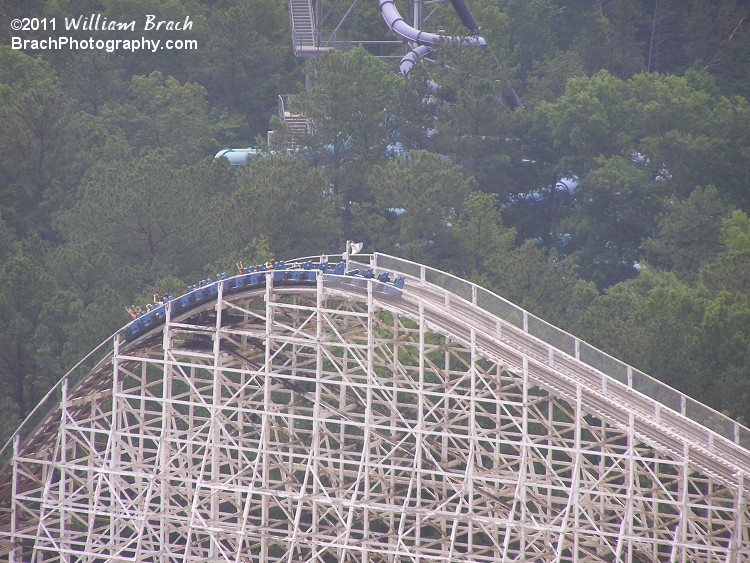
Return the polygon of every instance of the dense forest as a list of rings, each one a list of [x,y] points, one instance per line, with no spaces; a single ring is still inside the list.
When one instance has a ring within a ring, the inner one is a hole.
[[[375,42],[368,53],[358,42],[393,40],[373,1],[357,4],[337,31],[338,48],[316,59],[294,59],[285,0],[169,0],[165,2],[101,0],[0,0],[0,378],[1,438],[5,438],[58,378],[97,344],[129,320],[124,306],[146,302],[155,291],[181,294],[187,284],[220,271],[232,271],[234,262],[342,251],[344,240],[364,240],[366,251],[380,251],[431,264],[477,282],[593,344],[743,422],[750,421],[750,3],[745,0],[471,0],[469,4],[491,48],[483,50],[446,43],[404,77],[397,73],[397,60],[373,55],[403,55],[404,47]],[[126,51],[13,49],[10,22],[15,17],[64,18],[97,13],[119,22],[156,14],[159,19],[193,21],[190,31],[161,31],[150,36],[196,39],[197,50]],[[295,150],[274,150],[237,168],[212,158],[220,148],[253,146],[265,151],[267,131]],[[294,137],[274,115],[282,93],[290,108],[311,118],[315,133]],[[460,34],[460,22],[449,8],[431,14],[430,27]],[[351,3],[323,2],[331,21],[339,21]],[[504,101],[511,84],[524,106],[512,111]]]

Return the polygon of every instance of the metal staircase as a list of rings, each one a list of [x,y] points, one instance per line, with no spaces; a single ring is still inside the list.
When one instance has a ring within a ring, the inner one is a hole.
[[[289,10],[292,33],[293,48],[296,56],[302,57],[317,56],[322,52],[328,50],[328,48],[322,48],[317,44],[316,37],[315,23],[312,5],[312,0],[289,0]]]
[[[293,136],[298,136],[309,132],[309,123],[307,118],[303,115],[293,114],[287,112],[284,114],[283,121],[288,125]]]
[[[332,48],[319,46],[312,0],[288,0],[289,14],[293,48],[295,56],[305,58],[317,56]],[[277,139],[278,133],[272,130],[268,130],[267,143],[272,150],[294,148],[302,136],[311,132],[311,122],[306,116],[289,112],[285,107],[285,100],[286,96],[280,95],[278,104],[278,117],[287,125],[289,136],[283,140]]]
[[[293,148],[299,144],[299,141],[303,136],[312,132],[311,122],[307,117],[301,114],[295,114],[289,111],[286,107],[286,96],[279,95],[278,100],[278,116],[280,120],[284,122],[288,129],[288,137],[280,142],[275,138],[277,134],[273,131],[269,131],[267,141],[268,145],[272,150]]]

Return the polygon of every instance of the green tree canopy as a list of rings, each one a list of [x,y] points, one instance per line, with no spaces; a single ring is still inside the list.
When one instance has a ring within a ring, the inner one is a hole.
[[[6,222],[22,236],[35,231],[48,238],[52,236],[49,226],[51,214],[75,189],[84,173],[97,156],[97,145],[103,138],[103,130],[87,115],[75,110],[73,100],[63,91],[55,74],[44,61],[0,45],[0,210]]]
[[[516,230],[507,228],[503,225],[501,212],[498,205],[498,199],[496,195],[482,192],[472,192],[465,198],[461,211],[456,219],[453,229],[460,248],[460,261],[457,267],[462,276],[481,276],[486,273],[488,263],[494,260],[502,260],[503,256],[512,253]]]
[[[114,161],[98,166],[79,190],[77,203],[69,210],[59,213],[57,225],[65,240],[73,244],[84,245],[94,242],[111,255],[116,269],[134,269],[140,279],[150,279],[166,273],[197,272],[206,260],[205,250],[210,241],[206,234],[209,229],[204,212],[216,195],[216,182],[221,180],[212,172],[216,169],[211,162],[203,162],[190,167],[178,168],[173,165],[173,155],[167,151],[149,152],[136,160]]]
[[[559,156],[560,168],[582,177],[591,166],[593,159],[601,155],[608,157],[627,154],[634,149],[633,125],[635,120],[635,108],[629,95],[626,83],[606,71],[601,71],[590,77],[573,77],[567,82],[565,94],[553,103],[541,102],[538,109],[546,121]]]
[[[726,249],[718,255],[714,261],[705,264],[700,272],[700,279],[714,292],[726,291],[735,294],[750,296],[750,252],[750,219],[743,210],[734,210],[730,216],[725,218],[721,227],[720,241]]]
[[[269,116],[276,108],[278,95],[296,90],[298,86],[294,81],[302,81],[301,72],[296,71],[290,46],[289,17],[283,3],[276,0],[245,0],[231,3],[224,9],[212,9],[207,20],[208,30],[205,46],[196,53],[190,72],[191,78],[205,86],[208,98],[215,105],[228,108],[231,112],[246,116],[247,126],[239,130],[246,140],[266,132]]]
[[[579,278],[575,263],[569,259],[561,258],[555,250],[546,251],[538,246],[532,240],[528,240],[510,253],[496,253],[488,264],[486,277],[493,288],[505,298],[525,308],[547,321],[567,328],[578,321],[598,294],[594,285]]]
[[[730,211],[730,207],[719,199],[717,190],[712,186],[705,189],[697,188],[685,201],[677,199],[667,202],[665,211],[659,219],[656,233],[644,241],[643,246],[646,258],[650,265],[671,271],[683,281],[694,281],[702,265],[713,261],[723,248],[720,239],[720,229],[723,221]]]
[[[218,144],[217,137],[224,127],[236,124],[223,122],[220,117],[210,111],[206,97],[206,89],[201,85],[190,82],[182,84],[171,76],[164,77],[158,70],[147,76],[134,76],[131,81],[127,98],[124,102],[110,105],[102,113],[104,120],[118,129],[136,154],[146,147],[152,148],[161,147],[171,151],[171,162],[175,164],[192,164],[209,154],[213,154]]]
[[[370,166],[385,159],[387,146],[393,140],[390,122],[398,92],[399,78],[391,73],[385,63],[369,55],[361,47],[348,51],[334,51],[316,59],[309,69],[310,88],[292,101],[292,110],[304,114],[314,122],[314,134],[306,136],[301,141],[331,170],[334,191],[347,199],[358,200],[362,197],[358,190],[361,178],[366,175]]]
[[[700,326],[707,306],[706,295],[680,282],[671,273],[657,273],[646,270],[636,278],[609,288],[606,293],[595,300],[582,316],[576,332],[585,340],[641,370],[692,396],[698,396],[706,382],[701,371],[700,356]]]
[[[315,167],[305,159],[297,156],[269,156],[256,160],[237,171],[236,186],[230,196],[216,201],[211,214],[213,226],[225,240],[224,253],[235,252],[240,249],[255,248],[261,236],[272,255],[281,258],[319,253],[321,248],[337,247],[341,233],[341,198],[333,192],[329,177],[324,170]]]
[[[24,418],[50,386],[64,373],[65,366],[61,359],[61,351],[66,341],[70,340],[69,323],[77,317],[80,307],[74,295],[59,290],[53,277],[46,272],[40,260],[20,251],[0,265],[0,275],[4,281],[3,290],[0,294],[0,391],[13,399],[19,410],[19,417]]]
[[[460,167],[453,164],[447,159],[424,151],[412,151],[407,155],[396,158],[374,169],[368,180],[368,186],[374,201],[351,206],[353,238],[366,240],[368,246],[407,257],[411,259],[433,261],[438,258],[448,260],[456,255],[455,234],[451,228],[454,217],[475,185],[473,179],[465,177]]]
[[[593,160],[597,165],[582,180],[576,194],[576,205],[560,228],[572,236],[567,250],[573,254],[583,277],[596,282],[598,286],[604,288],[635,275],[635,269],[640,256],[640,241],[652,234],[656,216],[663,204],[663,194],[659,194],[659,185],[651,181],[646,171],[619,155],[609,158],[601,157]]]
[[[518,158],[518,144],[513,135],[510,109],[503,96],[507,93],[507,84],[490,55],[483,50],[447,44],[440,47],[437,55],[439,71],[431,73],[439,87],[435,95],[437,102],[434,106],[435,121],[429,132],[427,147],[433,152],[447,156],[464,167],[467,173],[473,176],[482,190],[505,196],[516,189],[509,175],[509,166],[513,158]]]

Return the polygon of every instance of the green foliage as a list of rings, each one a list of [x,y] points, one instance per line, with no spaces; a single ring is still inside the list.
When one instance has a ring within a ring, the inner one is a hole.
[[[720,0],[712,2],[703,2],[699,0],[692,0],[690,9],[684,16],[683,30],[687,39],[682,46],[687,60],[692,66],[710,71],[728,90],[734,90],[746,97],[750,92],[748,88],[750,74],[750,36],[747,25],[747,6],[735,0]]]
[[[19,414],[23,418],[54,381],[64,373],[60,358],[60,351],[69,335],[66,330],[67,323],[76,317],[79,306],[73,295],[61,292],[56,287],[54,278],[49,275],[39,263],[24,252],[18,252],[0,266],[0,275],[3,280],[3,290],[0,294],[0,386],[19,406]]]
[[[671,189],[684,198],[698,185],[722,183],[720,179],[728,173],[714,158],[725,134],[718,126],[726,102],[712,94],[710,83],[701,88],[696,88],[684,77],[642,74],[634,77],[627,84],[638,110],[636,118],[639,127],[636,134],[639,144],[638,151],[647,157],[654,177],[659,176],[666,181]],[[692,116],[689,120],[684,119],[686,115]]]
[[[343,239],[365,240],[369,248],[428,262],[482,282],[507,297],[737,417],[749,420],[748,308],[750,260],[747,172],[750,167],[750,38],[744,5],[735,0],[691,1],[566,0],[476,0],[471,6],[491,49],[442,45],[405,78],[392,73],[395,64],[374,59],[364,49],[338,50],[300,65],[293,57],[285,0],[128,2],[75,0],[66,2],[4,3],[6,17],[100,14],[114,21],[141,20],[146,13],[176,21],[190,15],[195,27],[180,38],[199,40],[198,51],[162,50],[156,53],[42,52],[27,54],[0,45],[0,275],[0,404],[12,417],[22,416],[61,373],[129,318],[122,307],[147,301],[155,291],[180,292],[185,284],[245,262],[308,254],[341,247]],[[292,94],[289,108],[312,119],[315,134],[290,140],[294,156],[267,155],[240,169],[209,159],[221,146],[245,146],[264,133],[280,94]],[[334,39],[393,39],[373,3],[344,4],[325,0],[326,27],[346,16]],[[431,30],[466,33],[446,3],[427,20]],[[510,83],[520,93],[526,109],[511,113],[503,100]],[[557,186],[561,178],[577,178],[579,188],[570,195]],[[371,51],[401,56],[402,49],[378,43]],[[389,149],[399,140],[409,152],[396,158]],[[149,38],[176,38],[173,32],[158,32]]]
[[[122,101],[122,96],[127,90],[127,85],[123,79],[123,71],[115,54],[95,51],[85,51],[66,62],[61,78],[63,84],[69,95],[77,100],[79,109],[98,116],[105,105],[114,102],[118,103]]]
[[[724,220],[721,229],[720,240],[726,249],[718,255],[714,261],[705,263],[700,272],[700,279],[710,288],[716,292],[724,291],[745,296],[750,296],[750,252],[750,220],[745,212],[741,210],[734,210],[731,215]]]
[[[275,109],[278,94],[294,91],[302,77],[294,68],[290,44],[287,13],[284,4],[276,0],[247,0],[229,3],[226,9],[211,9],[207,22],[208,30],[205,45],[190,63],[189,75],[204,86],[213,105],[223,106],[234,112],[245,116],[249,125],[239,131],[248,140],[260,133],[265,133],[269,114]]]
[[[665,211],[658,220],[656,236],[647,238],[642,245],[649,264],[665,270],[670,270],[683,281],[694,281],[702,264],[713,261],[717,255],[723,248],[719,236],[722,220],[728,215],[730,208],[718,198],[718,191],[713,186],[705,189],[696,188],[686,201],[676,200],[668,203]]]
[[[487,41],[496,55],[502,60],[506,60],[510,53],[511,48],[509,34],[509,15],[504,11],[499,3],[492,0],[476,0],[470,3],[471,10],[476,20],[480,25],[482,35]],[[466,33],[463,29],[461,33]]]
[[[748,237],[750,223],[743,212],[736,211],[723,222],[722,233],[725,249],[706,262],[701,270],[699,283],[689,284],[679,281],[672,273],[646,270],[635,279],[612,287],[589,307],[575,331],[588,341],[677,388],[741,420],[750,420],[747,398],[750,387],[750,291],[747,274],[750,267]]]
[[[699,327],[706,308],[706,297],[699,291],[695,291],[678,281],[669,273],[652,273],[646,270],[637,278],[613,287],[595,301],[582,317],[578,333],[589,342],[608,351],[615,356],[648,373],[653,374],[672,386],[694,396],[701,390],[699,371],[700,332]]]
[[[662,198],[658,192],[658,184],[651,182],[646,171],[635,166],[629,161],[619,156],[608,158],[600,157],[593,160],[594,167],[583,179],[576,195],[577,205],[561,227],[571,235],[569,250],[581,268],[581,275],[603,288],[634,275],[640,252],[640,241],[651,234],[656,215],[661,210]]]
[[[231,196],[217,201],[211,225],[226,239],[225,253],[242,249],[250,251],[246,258],[252,258],[256,251],[264,251],[266,247],[275,257],[302,256],[320,252],[321,247],[337,246],[340,235],[340,228],[337,218],[340,207],[340,197],[333,193],[328,176],[324,170],[314,167],[307,160],[294,156],[270,156],[253,161],[247,166],[237,171],[236,186]]]
[[[581,176],[586,172],[593,158],[600,155],[611,156],[623,153],[633,148],[632,123],[634,119],[634,107],[628,96],[626,84],[608,72],[602,70],[591,77],[573,77],[567,82],[565,94],[553,104],[541,103],[538,108],[549,127],[556,148],[561,156],[561,168]]]
[[[566,85],[569,79],[576,76],[581,76],[585,74],[580,56],[575,51],[562,51],[535,61],[527,76],[526,84],[527,89],[523,95],[524,102],[527,107],[533,106],[542,100],[551,102],[564,95]]]
[[[509,21],[508,31],[511,54],[510,59],[513,65],[518,67],[522,73],[529,72],[534,62],[552,54],[556,48],[556,29],[559,25],[560,19],[564,9],[552,0],[503,0],[501,6]]]
[[[750,206],[750,192],[747,188],[748,182],[747,172],[750,168],[750,106],[746,98],[735,97],[731,99],[721,98],[715,109],[715,118],[712,131],[715,139],[712,146],[715,150],[697,163],[705,165],[708,169],[706,175],[714,174],[717,187],[727,200],[736,206],[746,209]],[[703,181],[708,183],[707,179]]]
[[[338,45],[356,45],[358,41],[393,41],[394,37],[384,24],[377,3],[373,2],[357,3],[354,10],[351,3],[334,0],[321,0],[320,6],[323,17],[321,36],[324,45],[329,45],[330,41],[342,42]],[[390,55],[400,52],[389,45],[371,45],[372,53],[377,56]],[[286,33],[286,40],[290,43],[290,33]],[[402,8],[402,14],[408,13]]]
[[[174,77],[164,77],[160,72],[156,71],[147,76],[134,76],[131,82],[128,96],[125,102],[107,107],[103,112],[103,119],[118,129],[136,153],[148,147],[163,147],[173,152],[171,162],[181,164],[194,163],[217,146],[217,136],[224,125],[210,115],[204,87],[196,83],[180,84]]]
[[[167,39],[196,39],[201,50],[207,42],[206,15],[210,7],[198,0],[163,0],[157,3],[146,0],[129,0],[125,2],[118,0],[102,0],[96,4],[88,3],[88,7],[80,6],[74,11],[71,7],[70,14],[76,16],[81,14],[100,13],[114,21],[135,21],[143,22],[146,14],[154,15],[156,20],[178,21],[183,22],[188,16],[193,24],[192,29],[184,31],[152,30],[147,33],[150,40],[161,40],[162,46]],[[191,49],[160,49],[155,52],[146,51],[134,57],[128,56],[122,60],[128,75],[149,75],[155,68],[176,77],[180,82],[187,79],[188,68],[193,66],[196,51]],[[107,38],[111,38],[111,31],[109,35],[103,34]]]
[[[375,169],[369,178],[369,185],[374,201],[370,203],[352,205],[351,212],[365,241],[373,247],[401,255],[413,260],[449,259],[456,252],[455,235],[449,227],[454,215],[474,186],[473,180],[464,176],[462,170],[445,159],[424,151],[413,151],[407,156],[396,158]]]
[[[316,156],[316,161],[326,165],[332,172],[332,180],[334,191],[348,199],[356,200],[362,197],[358,192],[358,185],[374,162],[382,161],[386,154],[386,148],[392,139],[389,117],[393,103],[397,97],[398,79],[383,62],[369,55],[361,47],[349,51],[334,51],[319,58],[310,67],[308,73],[312,86],[291,102],[292,112],[304,114],[315,123],[314,134],[305,136],[301,142]]]
[[[503,98],[505,83],[501,81],[491,58],[482,50],[461,48],[456,45],[445,45],[440,48],[439,57],[441,71],[433,74],[440,87],[437,92],[438,103],[435,109],[437,126],[430,136],[426,146],[431,151],[448,156],[455,162],[460,163],[468,173],[473,176],[483,191],[507,195],[512,182],[508,175],[508,168],[511,161],[517,158],[517,144],[512,137],[510,109]]]
[[[159,151],[146,154],[135,160],[110,162],[98,166],[79,190],[76,203],[71,209],[58,214],[57,226],[67,242],[84,245],[96,242],[120,267],[131,268],[145,276],[156,276],[166,273],[199,270],[201,263],[200,249],[204,246],[204,235],[211,226],[204,223],[202,211],[210,204],[211,184],[203,184],[213,180],[212,175],[202,175],[203,167],[199,164],[184,168],[175,168],[173,154],[167,151]]]
[[[35,230],[47,237],[52,236],[49,227],[50,215],[76,187],[83,174],[93,160],[92,150],[101,137],[101,131],[87,115],[75,111],[74,102],[61,88],[58,80],[51,68],[41,60],[32,58],[0,45],[0,179],[0,200],[5,221],[23,235]]]
[[[486,271],[488,261],[499,259],[512,251],[515,237],[515,230],[503,227],[502,218],[498,205],[497,196],[481,192],[472,192],[466,198],[463,204],[462,212],[457,218],[453,227],[453,231],[460,247],[460,266],[464,276],[476,276]]]
[[[575,322],[587,309],[596,296],[596,289],[592,283],[581,280],[577,275],[575,263],[568,259],[562,259],[555,250],[545,252],[529,239],[522,246],[507,253],[496,253],[488,264],[487,279],[500,295],[521,306],[550,322],[565,327]]]
[[[19,250],[19,244],[13,231],[0,217],[0,263],[2,263]]]
[[[576,77],[569,80],[564,95],[552,102],[541,101],[529,117],[518,121],[518,125],[531,133],[530,146],[534,158],[526,168],[538,171],[538,183],[542,188],[558,178],[575,175],[580,179],[579,190],[573,195],[574,205],[561,210],[545,204],[552,199],[546,196],[541,204],[529,208],[517,207],[511,216],[517,224],[543,226],[544,230],[519,229],[521,233],[539,236],[546,246],[555,246],[563,253],[576,256],[582,276],[606,287],[634,275],[633,266],[648,256],[649,246],[642,243],[656,232],[661,210],[687,199],[699,185],[714,185],[719,199],[742,207],[745,197],[741,170],[747,169],[744,126],[747,119],[746,102],[741,99],[728,99],[717,94],[715,82],[704,74],[693,72],[684,77],[643,73],[623,81],[602,70],[592,77]],[[560,245],[560,234],[573,236],[568,244]],[[699,266],[697,262],[691,269],[694,275]]]

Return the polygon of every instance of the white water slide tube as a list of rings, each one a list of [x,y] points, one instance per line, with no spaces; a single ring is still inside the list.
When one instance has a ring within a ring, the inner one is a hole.
[[[402,75],[406,76],[414,65],[418,62],[418,60],[430,54],[432,50],[430,46],[424,45],[419,45],[408,52],[401,60],[399,64],[399,70]]]
[[[381,14],[387,26],[398,36],[417,45],[401,59],[399,66],[400,74],[407,75],[411,69],[421,58],[429,55],[437,42],[456,41],[463,45],[474,45],[484,48],[488,46],[486,41],[482,36],[476,35],[458,38],[421,31],[409,25],[404,21],[395,5],[393,0],[379,0]],[[479,28],[468,7],[464,0],[450,0],[463,24],[473,33],[477,33]],[[523,108],[521,101],[515,91],[506,80],[507,91],[504,97],[512,109]],[[430,89],[434,91],[437,89],[437,84],[430,80]],[[496,58],[494,63],[499,66]]]
[[[387,26],[398,36],[408,41],[424,46],[431,46],[439,42],[448,41],[458,41],[462,44],[467,45],[475,45],[481,47],[487,47],[487,42],[482,36],[471,36],[458,39],[448,36],[425,32],[417,29],[407,24],[401,16],[393,0],[379,0],[380,8],[382,16]]]
[[[415,64],[422,58],[429,55],[432,51],[432,48],[426,45],[418,45],[412,49],[400,60],[399,67],[399,71],[403,76],[407,76]],[[437,91],[439,87],[435,81],[431,80],[427,82],[429,90],[433,93]]]

